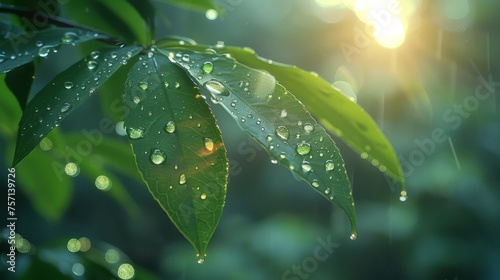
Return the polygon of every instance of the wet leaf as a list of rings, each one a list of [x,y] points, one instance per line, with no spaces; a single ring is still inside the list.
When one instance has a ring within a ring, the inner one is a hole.
[[[352,238],[356,237],[356,228],[354,204],[350,185],[343,160],[334,142],[322,127],[315,121],[304,107],[295,97],[276,81],[274,77],[265,72],[249,68],[226,56],[216,54],[213,50],[202,53],[185,50],[168,52],[168,50],[163,52],[175,63],[185,69],[193,81],[200,89],[207,99],[219,104],[232,116],[242,129],[250,135],[264,147],[271,156],[274,163],[279,163],[289,169],[312,186],[317,191],[327,199],[334,202],[347,213],[351,223],[351,230]]]
[[[125,126],[136,157],[137,165],[151,193],[179,230],[196,249],[198,253],[199,262],[203,261],[208,243],[220,219],[225,201],[228,170],[226,154],[218,127],[209,108],[185,73],[178,67],[171,63],[164,56],[152,53],[141,58],[133,68],[126,83],[125,99],[126,113]]]
[[[103,49],[93,52],[88,56],[73,65],[66,70],[59,74],[51,81],[29,102],[24,111],[19,126],[17,142],[13,165],[18,163],[55,127],[65,118],[84,102],[90,96],[119,68],[142,49],[141,47],[126,47],[122,48],[111,48]]]
[[[25,108],[30,91],[33,80],[34,73],[35,69],[34,64],[31,62],[15,68],[6,74],[5,82],[10,90],[16,97],[21,109]]]
[[[32,61],[37,57],[45,57],[55,50],[61,45],[64,44],[76,45],[87,41],[102,38],[106,38],[106,36],[97,33],[74,28],[51,28],[32,33],[26,33],[8,38],[0,43],[0,74],[5,73],[15,68]]]
[[[327,82],[317,75],[294,66],[278,63],[259,57],[252,49],[228,46],[224,46],[216,49],[218,53],[226,53],[241,63],[253,68],[267,71],[283,84],[289,91],[301,101],[309,112],[314,115],[327,130],[335,134],[362,157],[372,163],[382,172],[386,173],[400,183],[403,192],[405,189],[404,176],[397,156],[392,146],[369,114],[360,106],[350,100]],[[210,47],[201,45],[195,46],[177,44],[177,47],[188,48],[194,50],[202,51]],[[169,40],[167,45],[173,48],[176,42]]]

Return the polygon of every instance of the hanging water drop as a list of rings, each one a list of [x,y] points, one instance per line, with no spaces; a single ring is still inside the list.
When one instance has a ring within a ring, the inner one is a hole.
[[[179,184],[183,185],[186,184],[186,176],[185,174],[181,174],[179,177]]]
[[[167,156],[166,155],[162,150],[158,149],[152,149],[151,152],[150,159],[153,164],[158,165],[162,164],[166,160]]]
[[[278,126],[276,129],[276,133],[278,136],[280,138],[285,141],[287,141],[289,139],[290,135],[288,128],[284,126]]]
[[[357,238],[357,234],[356,233],[352,233],[350,236],[351,241],[352,240],[355,240]]]
[[[129,127],[127,130],[127,132],[129,136],[130,139],[139,139],[144,137],[144,128],[137,128]]]
[[[212,152],[214,148],[214,141],[210,138],[206,137],[208,138],[204,138],[203,140],[205,148],[210,152]]]
[[[403,202],[407,200],[407,193],[406,191],[402,191],[401,193],[400,200],[401,201]]]
[[[325,169],[326,171],[330,171],[334,170],[335,166],[334,162],[331,160],[327,160],[325,163]]]
[[[139,82],[138,85],[140,89],[144,91],[148,89],[149,84],[148,83],[143,81],[144,82]]]
[[[214,68],[213,63],[206,61],[208,62],[206,62],[202,65],[202,69],[205,74],[208,74],[212,73],[212,72]]]
[[[297,144],[296,150],[299,155],[306,155],[310,153],[311,149],[311,147],[309,143],[304,142]]]
[[[60,110],[62,114],[63,113],[64,113],[68,111],[72,108],[72,105],[68,103],[64,103]]]
[[[41,47],[40,48],[38,54],[41,57],[45,57],[50,53],[51,49],[51,47],[47,46],[43,46]]]
[[[204,86],[213,96],[221,96],[219,95],[225,96],[229,96],[230,93],[229,92],[221,83],[215,80],[210,80],[205,83]]]

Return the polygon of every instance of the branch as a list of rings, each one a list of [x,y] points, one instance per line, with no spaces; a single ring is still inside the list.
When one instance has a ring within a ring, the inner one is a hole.
[[[88,26],[80,25],[62,18],[57,17],[53,16],[43,13],[43,16],[47,19],[48,23],[60,27],[65,27],[76,28],[102,34],[102,33]],[[26,18],[33,19],[37,13],[40,13],[40,11],[35,11],[19,7],[8,5],[0,4],[0,13],[5,13],[17,15],[17,16]],[[123,41],[109,36],[106,33],[107,38],[102,38],[96,39],[110,45],[118,45],[123,44]]]

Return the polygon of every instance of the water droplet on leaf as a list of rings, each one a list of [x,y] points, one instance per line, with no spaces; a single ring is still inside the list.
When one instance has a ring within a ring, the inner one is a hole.
[[[41,57],[45,57],[50,53],[51,49],[51,47],[47,46],[43,46],[41,47],[40,48],[38,54]]]
[[[139,86],[140,89],[144,90],[144,91],[148,89],[149,84],[146,82],[139,82],[138,86]]]
[[[212,139],[210,138],[205,138],[203,139],[205,148],[210,152],[212,152],[214,148],[214,143]]]
[[[325,163],[325,169],[326,171],[330,171],[334,170],[335,166],[334,162],[331,160],[327,160]]]
[[[186,184],[186,176],[185,174],[181,174],[179,178],[179,184],[182,184],[180,185]]]
[[[151,152],[150,159],[152,163],[157,165],[161,164],[165,161],[167,157],[165,153],[162,150],[158,149],[152,149]]]
[[[212,95],[217,96],[221,96],[219,95],[225,96],[229,96],[229,91],[219,82],[215,80],[210,80],[205,83],[204,86]]]
[[[129,136],[130,139],[136,139],[143,138],[144,136],[144,128],[137,128],[129,127],[127,130],[127,132]]]
[[[304,161],[301,166],[303,171],[306,172],[308,172],[312,170],[312,166],[308,163],[310,162]]]
[[[307,134],[311,133],[314,129],[314,126],[312,124],[308,123],[307,122],[304,126],[304,130]]]
[[[72,43],[78,39],[78,35],[74,32],[66,32],[63,36],[61,40],[63,44],[64,43],[66,44],[70,44]]]
[[[297,144],[296,150],[299,155],[306,155],[310,153],[311,149],[311,147],[309,143],[304,142]]]
[[[288,128],[284,126],[278,126],[276,130],[276,135],[277,133],[278,137],[285,141],[289,139],[290,135]]]
[[[90,60],[89,62],[88,60],[87,66],[89,70],[92,70],[96,68],[98,64],[96,61],[92,60]]]
[[[60,111],[62,112],[60,113],[64,113],[68,111],[72,108],[72,105],[68,103],[64,103],[63,106],[62,106]]]
[[[202,69],[205,74],[208,74],[212,73],[212,72],[214,68],[213,63],[206,61],[208,62],[206,62],[202,65]]]
[[[168,121],[165,127],[165,131],[169,133],[171,133],[175,132],[176,126],[176,125],[174,121]]]
[[[71,89],[74,85],[72,82],[68,81],[64,83],[64,87],[67,89]]]

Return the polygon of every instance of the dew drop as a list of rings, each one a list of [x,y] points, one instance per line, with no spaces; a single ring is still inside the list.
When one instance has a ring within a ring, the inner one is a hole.
[[[144,91],[148,89],[149,84],[148,83],[143,81],[144,82],[139,82],[138,85],[140,89]]]
[[[210,152],[212,152],[214,148],[214,142],[210,137],[209,139],[208,137],[203,139],[205,148]]]
[[[318,188],[319,186],[319,184],[315,179],[311,184],[313,187]]]
[[[175,122],[173,121],[168,121],[165,127],[165,131],[168,133],[171,133],[175,132],[176,126]]]
[[[41,47],[40,48],[38,54],[41,57],[45,57],[50,53],[51,49],[51,47],[47,46],[43,46]]]
[[[185,174],[181,174],[179,178],[179,184],[183,185],[186,184],[186,176]]]
[[[364,153],[361,153],[361,158],[363,159],[367,159],[368,158],[368,154],[366,152],[362,152]]]
[[[334,162],[331,160],[327,160],[325,163],[325,169],[326,171],[330,171],[334,170],[335,166]]]
[[[330,188],[328,188],[323,192],[328,195],[330,192]]]
[[[169,87],[169,83],[168,82],[164,82],[164,87],[167,88]]]
[[[283,152],[281,152],[279,156],[281,159],[285,159],[286,158],[286,154]]]
[[[144,128],[139,127],[139,128],[128,127],[127,132],[129,136],[130,139],[139,139],[144,137]]]
[[[357,234],[356,233],[352,233],[350,236],[351,241],[352,240],[356,240],[357,236]]]
[[[72,105],[68,103],[64,103],[60,110],[62,114],[63,113],[64,113],[68,111],[72,108]]]
[[[277,164],[279,162],[275,159],[271,159],[271,163],[273,164]]]
[[[280,139],[285,140],[285,141],[289,139],[290,135],[288,128],[284,126],[278,126],[276,129],[276,133]]]
[[[162,164],[166,160],[167,156],[166,155],[162,150],[158,149],[152,149],[151,152],[150,159],[153,164],[158,165]]]
[[[280,113],[280,117],[283,118],[285,118],[287,116],[287,112],[284,108]]]
[[[224,96],[229,96],[229,91],[219,82],[215,80],[210,80],[205,83],[204,86],[212,95],[217,96],[221,95]]]
[[[96,61],[92,60],[90,60],[89,62],[88,60],[87,67],[90,71],[91,70],[95,69],[97,67],[98,63]]]
[[[197,261],[198,264],[203,264],[204,262],[204,258],[199,258]]]
[[[72,82],[68,81],[64,83],[64,87],[67,89],[71,89],[74,85]]]
[[[314,129],[314,126],[310,123],[306,123],[304,126],[304,130],[307,134],[311,133]]]
[[[35,43],[36,47],[42,47],[43,46],[43,42],[39,40]]]
[[[272,135],[268,135],[266,138],[267,141],[269,142],[273,140],[273,136]]]
[[[176,89],[180,88],[180,83],[178,82],[177,81],[174,85],[174,86]]]
[[[311,147],[309,143],[304,142],[297,144],[296,150],[299,155],[306,155],[310,153],[311,149]]]
[[[208,196],[204,193],[202,194],[201,194],[200,198],[201,200],[205,200],[207,197]]]
[[[188,62],[190,61],[190,58],[188,54],[184,54],[181,59],[183,60],[181,61]]]
[[[303,171],[306,172],[308,172],[312,170],[312,166],[308,163],[310,162],[304,161],[301,166]]]
[[[139,104],[141,100],[140,99],[140,98],[136,96],[136,97],[133,98],[133,102],[136,104]]]
[[[205,74],[208,74],[212,73],[212,72],[214,68],[213,63],[206,61],[208,62],[206,62],[202,65],[202,69]]]
[[[96,59],[99,58],[100,54],[100,52],[98,51],[92,51],[90,55],[92,58],[92,59]]]
[[[66,32],[63,36],[61,40],[63,44],[64,43],[66,44],[70,44],[72,43],[78,39],[78,35],[74,32]]]

